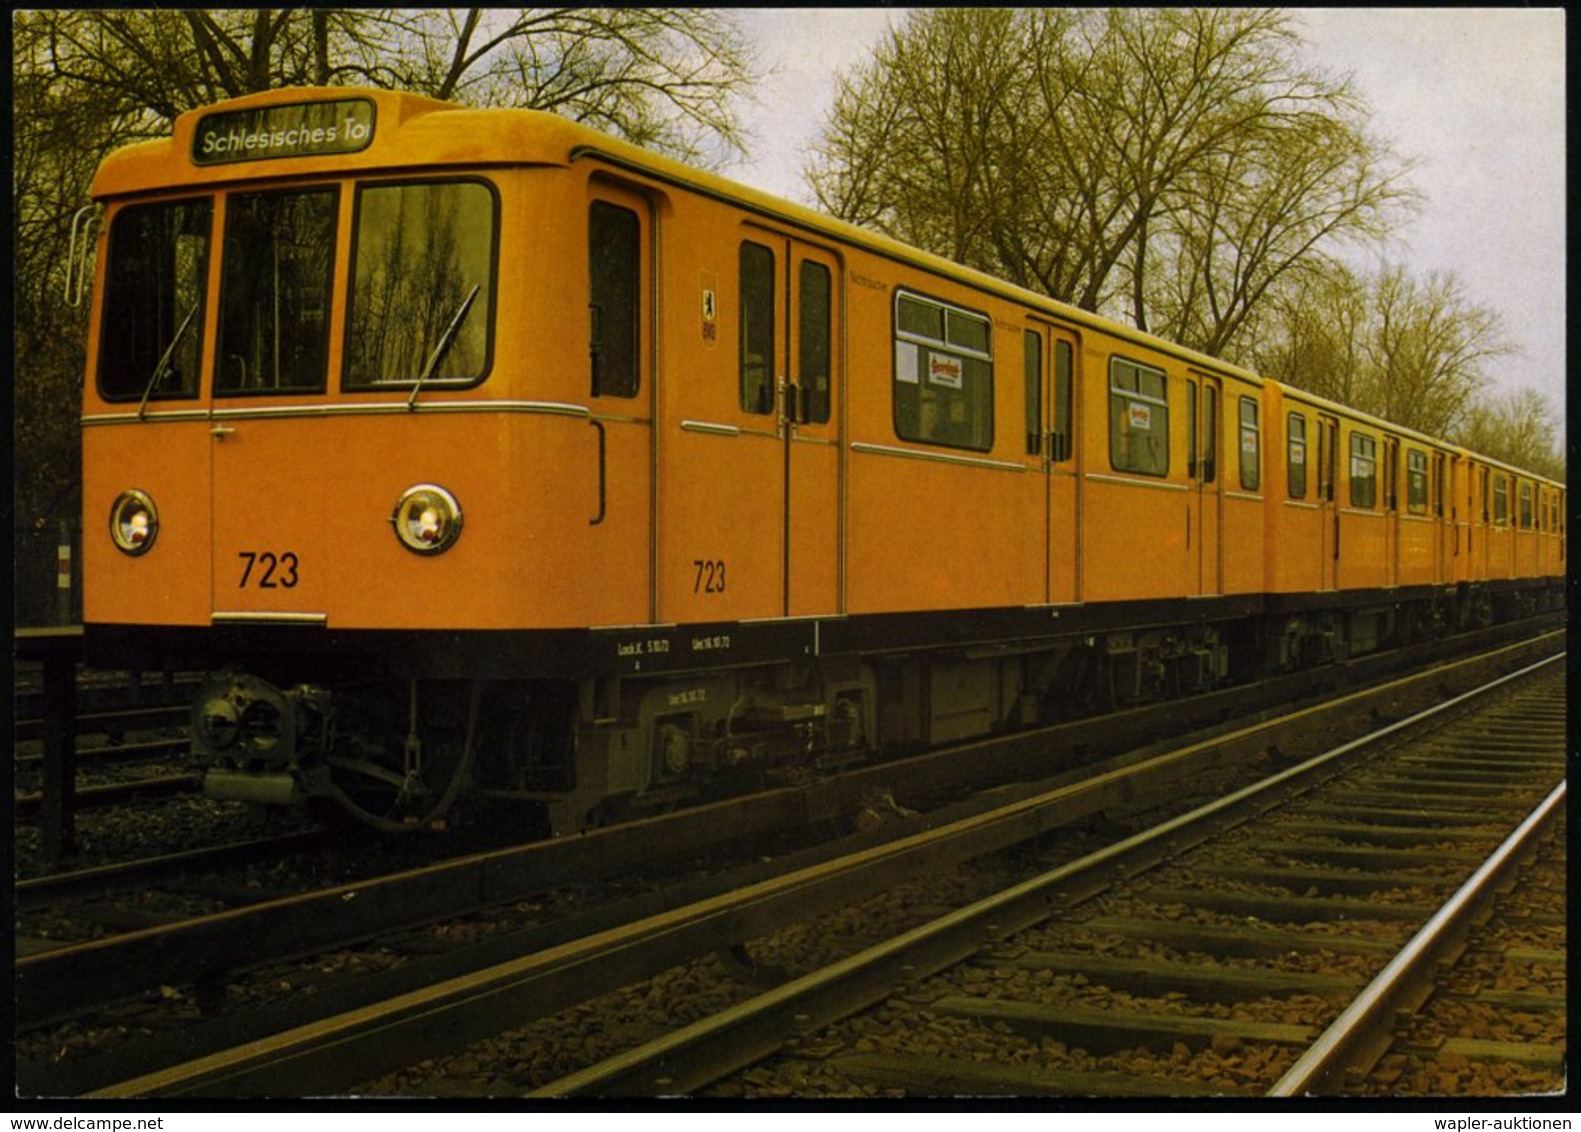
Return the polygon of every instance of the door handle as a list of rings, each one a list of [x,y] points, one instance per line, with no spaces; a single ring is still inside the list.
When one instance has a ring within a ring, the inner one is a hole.
[[[222,442],[226,437],[235,433],[235,428],[221,425],[216,425],[211,428],[211,435]]]

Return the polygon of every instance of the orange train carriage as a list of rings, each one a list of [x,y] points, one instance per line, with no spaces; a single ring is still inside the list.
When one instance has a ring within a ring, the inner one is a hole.
[[[85,531],[86,642],[98,664],[197,664],[218,673],[194,704],[193,741],[216,797],[335,804],[382,829],[418,828],[469,795],[534,803],[563,832],[632,808],[773,779],[774,775],[1192,691],[1559,605],[1565,566],[1564,486],[1352,411],[551,117],[526,111],[464,109],[393,92],[300,88],[251,96],[181,116],[172,136],[114,153],[96,175],[97,263],[83,412]]]

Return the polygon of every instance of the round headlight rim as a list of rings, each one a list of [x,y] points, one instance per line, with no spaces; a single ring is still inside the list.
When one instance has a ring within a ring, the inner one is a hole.
[[[138,557],[148,552],[156,542],[160,524],[158,509],[151,496],[147,491],[137,488],[129,488],[121,492],[112,504],[109,517],[109,531],[112,542],[118,550],[131,557]],[[148,517],[146,535],[141,541],[132,541],[122,535],[123,516],[129,519],[132,508],[141,508]]]
[[[463,525],[463,511],[454,494],[439,484],[426,482],[413,485],[401,493],[391,514],[390,521],[398,542],[405,549],[420,556],[429,557],[440,554],[451,548],[459,538]],[[439,506],[441,514],[439,536],[430,542],[424,542],[413,532],[407,517],[414,504],[424,495],[432,497]]]

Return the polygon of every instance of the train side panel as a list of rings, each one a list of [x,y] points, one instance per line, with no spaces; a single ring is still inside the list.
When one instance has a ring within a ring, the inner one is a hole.
[[[1336,584],[1339,589],[1369,589],[1390,586],[1393,580],[1390,527],[1392,520],[1384,506],[1381,462],[1384,438],[1376,428],[1342,417],[1339,434],[1336,486],[1338,514]]]
[[[940,278],[852,250],[847,259],[849,405],[845,519],[848,609],[852,614],[1038,604],[1048,599],[1047,481],[1039,457],[1026,451],[1026,398],[1019,372],[1024,364],[1020,309]]]
[[[1269,382],[1265,399],[1268,411],[1267,480],[1264,491],[1267,528],[1264,559],[1267,592],[1277,594],[1319,591],[1332,586],[1332,569],[1325,570],[1325,551],[1331,550],[1324,533],[1334,520],[1320,487],[1317,412],[1314,406],[1290,397],[1281,386]]]
[[[1217,591],[1217,500],[1202,507],[1196,482],[1188,475],[1186,453],[1193,427],[1184,397],[1184,375],[1179,364],[1159,354],[1098,339],[1084,352],[1083,405],[1077,441],[1082,447],[1080,564],[1083,600],[1097,602],[1173,598],[1201,592],[1203,562],[1212,570],[1211,585]],[[1205,516],[1213,521],[1206,536],[1201,531]]]
[[[1278,487],[1271,479],[1270,434],[1266,401],[1260,388],[1241,379],[1225,378],[1224,383],[1228,435],[1232,437],[1231,458],[1224,469],[1225,482],[1219,552],[1222,562],[1222,592],[1226,594],[1250,594],[1262,592],[1266,580],[1264,557],[1268,503]]]

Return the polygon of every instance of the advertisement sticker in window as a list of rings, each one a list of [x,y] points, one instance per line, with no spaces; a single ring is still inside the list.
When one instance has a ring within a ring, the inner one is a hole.
[[[960,390],[963,384],[963,365],[959,358],[929,351],[928,379],[930,384]]]

